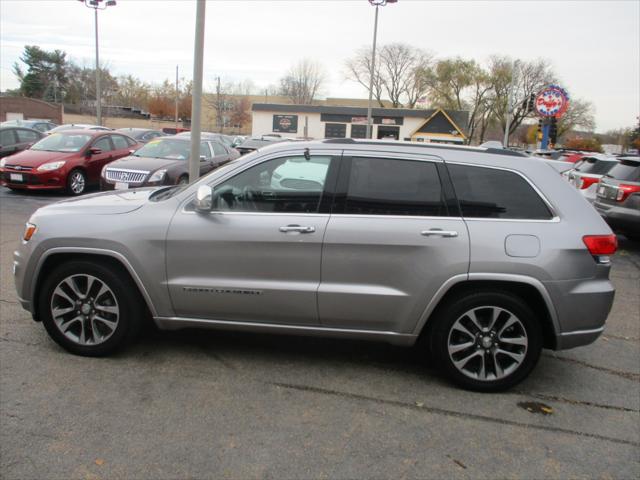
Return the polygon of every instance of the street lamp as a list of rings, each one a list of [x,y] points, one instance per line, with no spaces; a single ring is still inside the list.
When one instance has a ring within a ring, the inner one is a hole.
[[[398,0],[368,0],[371,5],[376,7],[375,12],[373,42],[371,63],[370,72],[369,98],[368,102],[367,119],[367,130],[366,134],[367,138],[372,138],[372,93],[375,70],[375,59],[377,35],[378,15],[379,7],[385,6],[389,3],[396,3]]]
[[[98,32],[98,10],[104,10],[108,7],[116,6],[116,0],[77,0],[83,3],[86,7],[94,9],[95,27],[95,43],[96,59],[95,63],[96,65],[95,69],[96,75],[96,108],[97,124],[102,126],[101,101],[101,94],[100,71],[99,63]]]

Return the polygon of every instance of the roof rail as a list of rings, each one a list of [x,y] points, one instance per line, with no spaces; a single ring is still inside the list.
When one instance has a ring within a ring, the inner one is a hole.
[[[465,146],[445,144],[435,144],[411,142],[396,142],[372,141],[367,139],[357,140],[350,138],[331,138],[322,140],[322,143],[337,144],[344,144],[375,145],[404,145],[422,148],[433,148],[431,149],[444,148],[450,150],[471,151],[479,153],[488,153],[506,156],[521,157],[528,157],[528,155],[520,152],[498,148],[494,148],[476,147],[470,150],[469,146]]]

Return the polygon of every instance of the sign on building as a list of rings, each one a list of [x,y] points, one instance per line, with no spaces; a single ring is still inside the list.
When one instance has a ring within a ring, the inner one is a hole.
[[[288,133],[297,133],[298,127],[298,115],[273,115],[273,132]]]

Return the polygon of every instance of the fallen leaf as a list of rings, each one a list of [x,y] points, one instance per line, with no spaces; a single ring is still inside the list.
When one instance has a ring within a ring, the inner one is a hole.
[[[424,407],[424,403],[422,402],[415,402],[416,406],[421,408]]]
[[[99,466],[103,465],[104,461],[104,460],[99,458],[95,460],[95,464]]]

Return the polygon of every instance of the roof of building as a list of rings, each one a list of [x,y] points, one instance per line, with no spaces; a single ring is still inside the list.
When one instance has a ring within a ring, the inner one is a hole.
[[[314,105],[274,104],[268,103],[254,103],[251,110],[256,111],[294,113],[346,114],[356,116],[367,116],[367,107],[361,107]],[[439,109],[414,109],[392,108],[372,108],[372,115],[378,117],[402,117],[429,118]],[[462,129],[465,129],[467,123],[468,115],[468,111],[446,110],[447,115]]]

